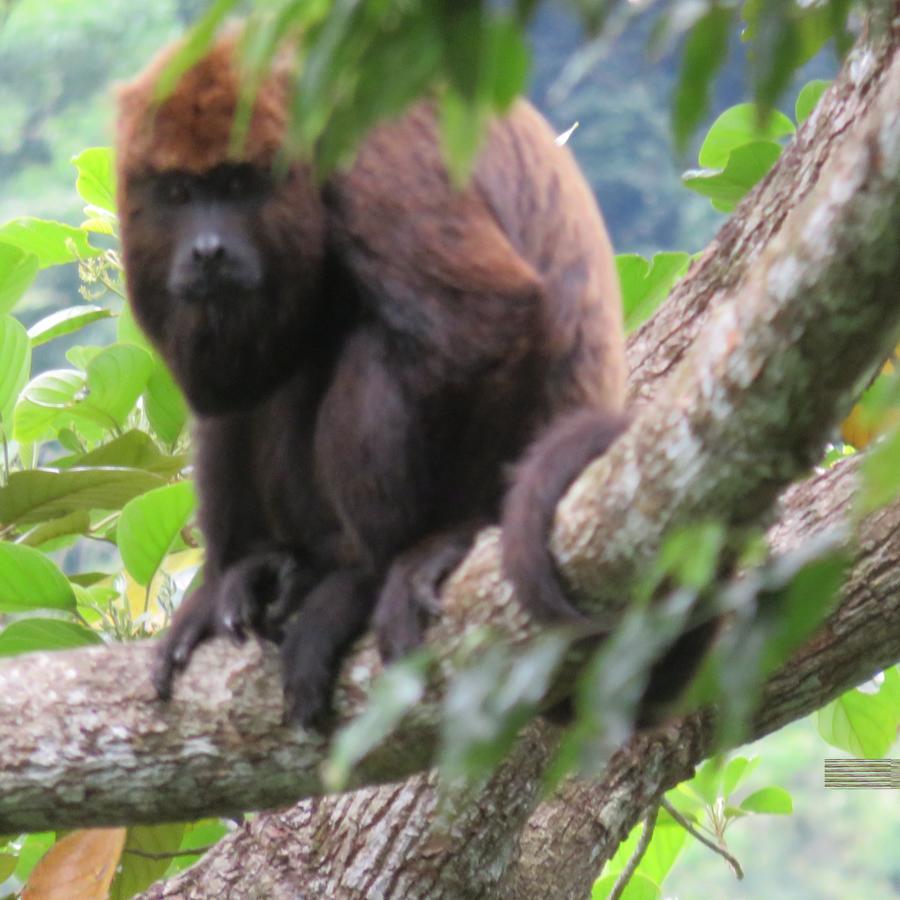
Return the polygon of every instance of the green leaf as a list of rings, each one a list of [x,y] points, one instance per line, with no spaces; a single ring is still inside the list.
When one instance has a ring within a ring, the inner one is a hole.
[[[89,531],[91,524],[90,514],[85,510],[78,510],[68,515],[60,517],[38,525],[31,529],[17,540],[18,544],[34,547],[38,547],[60,538],[75,535],[84,535]]]
[[[0,882],[6,881],[15,871],[18,863],[18,856],[3,852],[0,856]]]
[[[495,640],[483,649],[477,645],[471,652],[473,661],[455,676],[446,694],[443,712],[441,752],[439,767],[447,783],[452,784],[461,778],[471,782],[487,778],[507,754],[524,724],[530,719],[546,692],[563,656],[571,643],[569,636],[555,631],[549,631],[526,646],[513,648]]]
[[[741,756],[736,756],[729,760],[725,767],[722,778],[722,796],[727,799],[733,793],[746,777],[750,775],[757,767],[760,761],[760,757],[748,758]]]
[[[759,141],[778,143],[780,138],[794,134],[795,126],[787,116],[777,110],[771,110],[764,123],[760,121],[760,111],[753,103],[744,103],[730,108],[721,114],[711,126],[698,154],[698,161],[700,166],[707,169],[721,169],[726,167],[729,157],[733,151],[744,145]]]
[[[193,484],[187,480],[153,490],[131,500],[124,508],[118,521],[117,542],[125,568],[138,583],[145,586],[149,584],[178,535],[187,522],[194,509],[196,501]]]
[[[100,319],[112,317],[112,311],[93,305],[82,305],[65,309],[52,314],[40,320],[27,331],[33,348],[61,336],[73,333]]]
[[[751,794],[740,803],[740,809],[746,812],[785,815],[791,814],[793,810],[792,801],[789,793],[780,787],[771,786],[759,790]]]
[[[54,437],[58,430],[78,424],[78,432],[98,439],[102,434],[102,427],[92,423],[88,409],[75,410],[85,391],[85,377],[80,371],[59,369],[45,372],[30,381],[20,394],[13,416],[13,437],[20,442],[35,442]]]
[[[683,183],[691,189],[710,198],[715,208],[722,212],[731,212],[756,183],[770,171],[782,152],[781,145],[772,142],[760,141],[740,146],[729,155],[728,162],[724,169],[706,170],[690,170],[682,176]]]
[[[831,85],[831,81],[823,80],[812,80],[805,85],[799,93],[795,105],[795,117],[798,124],[802,123],[807,119],[814,109],[823,95]]]
[[[238,4],[239,0],[215,0],[192,27],[187,39],[164,68],[157,82],[155,92],[157,100],[163,100],[171,93],[183,74],[189,69],[203,56],[221,25]]]
[[[33,548],[0,541],[0,613],[16,613],[30,610],[45,609],[75,610],[75,597],[71,586],[63,574],[49,558]]]
[[[39,262],[36,256],[10,244],[0,244],[0,314],[9,312],[24,294],[33,281],[39,269]]]
[[[27,382],[31,366],[31,349],[24,326],[10,316],[2,315],[0,319],[0,426],[10,438],[13,434],[14,410],[20,394]]]
[[[41,269],[76,261],[80,258],[90,258],[101,254],[102,250],[90,246],[86,231],[62,223],[30,217],[22,217],[8,222],[0,228],[0,244],[9,244],[35,256]]]
[[[657,815],[657,823],[649,846],[638,868],[639,872],[656,884],[661,886],[685,846],[688,832],[665,811],[661,810]]]
[[[883,507],[892,502],[900,493],[900,428],[895,428],[866,453],[862,465],[862,484],[857,499],[858,504],[862,512],[869,512]]]
[[[117,324],[117,342],[124,344],[131,344],[152,352],[151,345],[135,320],[130,307],[126,305],[119,314]]]
[[[118,510],[133,498],[165,484],[164,479],[155,474],[135,469],[110,467],[102,468],[56,470],[38,469],[11,473],[7,486],[0,488],[0,524],[23,524],[36,523],[68,515],[77,510]]]
[[[95,632],[79,624],[61,619],[41,618],[28,618],[13,622],[0,632],[0,656],[8,656],[37,651],[62,650],[102,643],[101,637]]]
[[[186,826],[182,823],[147,826],[133,826],[129,828],[127,839],[122,855],[120,867],[109,893],[109,900],[127,900],[139,893],[163,876],[171,863],[170,855],[179,850]]]
[[[77,171],[76,189],[83,200],[88,204],[110,212],[116,212],[116,184],[113,151],[110,147],[87,148],[71,160]]]
[[[170,455],[162,452],[149,435],[139,430],[133,429],[105,444],[72,460],[69,468],[110,467],[123,467],[135,469],[143,469],[165,477],[170,477],[179,473],[187,463],[187,454]]]
[[[153,367],[151,356],[147,351],[130,344],[113,344],[105,349],[91,360],[87,369],[87,380],[88,394],[86,405],[107,415],[116,425],[121,426],[144,390]]]
[[[818,711],[817,716],[818,730],[825,741],[833,746],[846,751],[857,757],[870,759],[883,757],[893,744],[900,724],[900,712],[889,691],[872,694],[855,689],[846,693]]]
[[[480,0],[456,0],[450,3],[442,3],[437,6],[441,21],[441,33],[444,40],[445,70],[454,89],[465,102],[474,103],[479,97],[483,88],[484,65],[487,36],[487,20]]]
[[[471,173],[483,135],[484,112],[477,106],[465,100],[456,93],[448,90],[441,99],[440,110],[441,140],[453,183],[457,185],[464,184]]]
[[[734,10],[717,5],[711,7],[692,29],[685,41],[673,106],[673,129],[676,146],[680,151],[684,149],[688,139],[707,111],[713,78],[727,57],[729,41],[733,26]]]
[[[346,784],[353,767],[381,742],[390,735],[406,714],[419,703],[424,693],[426,674],[433,657],[426,652],[417,652],[387,667],[372,685],[365,710],[340,731],[333,740],[331,753],[324,769],[323,777],[330,790],[340,791]]]
[[[705,761],[697,771],[694,777],[688,784],[703,800],[709,806],[714,805],[720,793],[723,775],[723,768],[721,762],[721,757],[714,757]]]
[[[174,445],[184,429],[188,415],[188,409],[182,393],[164,364],[160,362],[154,368],[148,380],[144,398],[144,408],[152,428],[161,440],[169,446]]]
[[[171,862],[170,874],[174,874],[186,868],[194,862],[211,846],[215,844],[230,831],[221,819],[204,819],[186,826],[185,834],[180,847],[181,854]],[[184,852],[196,849],[196,853]]]
[[[56,838],[56,832],[43,832],[26,835],[23,841],[15,874],[17,879],[24,883],[35,866],[55,842]]]
[[[659,900],[662,896],[661,888],[647,876],[639,872],[635,872],[621,896],[621,900]],[[618,878],[618,873],[603,876],[594,883],[591,896],[592,900],[605,900],[610,894]]]
[[[677,252],[657,253],[650,262],[637,254],[620,254],[615,258],[622,291],[622,298],[626,332],[630,333],[651,317],[658,307],[666,298],[674,285],[686,272],[690,262],[690,254]]]
[[[505,111],[524,90],[526,85],[530,66],[530,54],[522,29],[517,22],[509,18],[503,18],[491,22],[488,33],[489,51],[486,78],[490,91],[490,99],[496,110]]]

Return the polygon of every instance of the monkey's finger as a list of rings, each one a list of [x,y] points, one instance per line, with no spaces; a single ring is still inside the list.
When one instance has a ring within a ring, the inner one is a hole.
[[[175,624],[158,651],[151,674],[151,679],[158,697],[163,700],[170,700],[174,678],[187,667],[191,656],[198,645],[211,636],[212,630],[206,617],[197,616],[185,619]]]

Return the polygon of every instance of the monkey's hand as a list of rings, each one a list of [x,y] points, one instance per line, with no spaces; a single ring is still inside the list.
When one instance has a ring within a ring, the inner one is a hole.
[[[222,576],[204,583],[185,599],[175,614],[171,627],[161,642],[152,674],[153,682],[160,699],[169,699],[175,676],[186,668],[196,647],[215,635],[226,635],[239,644],[246,640],[249,631],[278,643],[282,640],[284,623],[317,580],[315,574],[286,551],[272,550],[249,555],[228,568]]]

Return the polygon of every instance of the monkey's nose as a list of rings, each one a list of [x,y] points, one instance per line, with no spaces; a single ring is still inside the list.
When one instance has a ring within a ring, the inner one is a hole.
[[[219,235],[214,232],[203,232],[196,237],[192,247],[192,253],[195,261],[207,263],[219,260],[224,256],[224,245]]]

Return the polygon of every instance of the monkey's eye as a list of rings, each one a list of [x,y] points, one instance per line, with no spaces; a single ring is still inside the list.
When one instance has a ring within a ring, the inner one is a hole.
[[[220,188],[224,197],[230,200],[248,200],[258,193],[260,188],[259,179],[251,166],[243,166],[230,167],[222,173]]]
[[[157,186],[157,195],[160,202],[168,206],[178,206],[186,204],[191,201],[193,194],[192,185],[187,177],[180,175],[172,175],[161,180]]]

